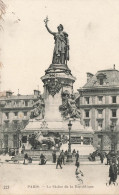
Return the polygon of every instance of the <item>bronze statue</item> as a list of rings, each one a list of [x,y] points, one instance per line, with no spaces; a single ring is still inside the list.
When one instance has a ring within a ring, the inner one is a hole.
[[[45,106],[43,98],[40,96],[39,95],[39,99],[33,104],[33,108],[30,113],[30,117],[31,119],[35,118],[39,116],[41,116],[41,118],[44,118],[44,108]]]
[[[80,111],[77,107],[76,104],[75,97],[72,93],[71,95],[66,89],[62,94],[62,104],[63,105],[59,106],[59,111],[60,109],[61,114],[65,120],[66,119],[69,117],[70,118],[75,118],[73,119],[78,118],[80,118]]]
[[[47,28],[48,32],[54,36],[55,43],[53,55],[52,64],[67,64],[67,62],[69,59],[69,44],[68,35],[67,33],[63,31],[63,25],[61,24],[57,27],[58,31],[59,32],[53,32],[49,29],[48,24],[48,18],[47,16],[45,20],[44,20],[46,28]]]

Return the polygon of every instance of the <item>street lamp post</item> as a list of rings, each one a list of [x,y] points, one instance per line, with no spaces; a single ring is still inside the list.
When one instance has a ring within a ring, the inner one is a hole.
[[[17,130],[17,138],[18,144],[17,142],[18,151],[21,146],[20,145],[20,133],[22,128],[23,130],[23,123],[21,122],[19,122],[16,130]]]
[[[68,125],[69,133],[69,137],[68,150],[67,158],[66,162],[73,162],[72,158],[71,149],[71,130],[72,124],[70,119]]]
[[[116,138],[114,130],[114,125],[112,125],[110,126],[111,132],[111,151],[115,153],[115,148]]]

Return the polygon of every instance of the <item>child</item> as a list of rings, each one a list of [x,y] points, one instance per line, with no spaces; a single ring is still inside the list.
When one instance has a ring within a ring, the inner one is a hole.
[[[82,177],[84,176],[82,172],[79,168],[80,167],[76,168],[75,174],[78,181],[82,181],[80,182],[83,183],[83,181]]]

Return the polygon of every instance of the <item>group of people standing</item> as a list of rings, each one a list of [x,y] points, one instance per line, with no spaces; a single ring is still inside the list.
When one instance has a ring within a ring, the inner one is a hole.
[[[52,155],[53,159],[53,163],[56,163],[56,170],[59,166],[62,170],[62,165],[65,165],[65,158],[67,158],[67,156],[68,152],[66,150],[64,153],[63,149],[57,157],[56,155],[56,151],[53,151]],[[75,154],[76,162],[75,163],[76,167],[79,167],[80,164],[79,159],[79,153],[78,150]]]
[[[58,167],[59,166],[62,170],[62,164],[65,165],[65,152],[62,150],[58,156],[57,159],[56,170]],[[52,157],[53,155],[53,163],[56,163],[56,152],[53,152]]]

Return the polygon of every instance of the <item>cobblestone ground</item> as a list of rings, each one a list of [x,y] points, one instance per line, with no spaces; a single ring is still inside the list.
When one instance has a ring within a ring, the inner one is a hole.
[[[115,185],[110,186],[106,186],[106,183],[109,179],[108,175],[109,167],[109,166],[98,164],[83,164],[81,165],[81,169],[84,174],[83,180],[83,184],[80,184],[78,180],[76,179],[75,174],[75,166],[73,165],[63,165],[63,169],[56,169],[56,165],[41,165],[43,166],[36,164],[37,165],[28,164],[30,165],[16,164],[8,164],[4,163],[0,165],[0,194],[35,194],[56,194],[110,194],[119,194],[119,186],[113,186]],[[119,175],[117,181],[119,184]]]

